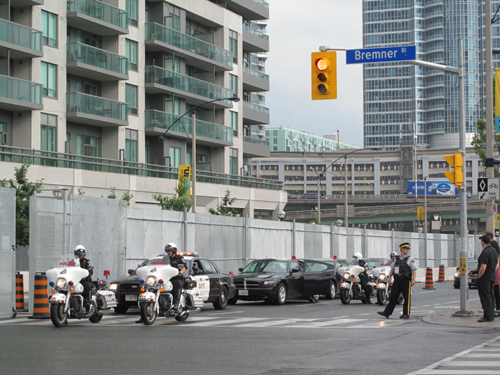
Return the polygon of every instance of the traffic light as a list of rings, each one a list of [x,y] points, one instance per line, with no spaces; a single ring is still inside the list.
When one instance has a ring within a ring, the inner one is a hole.
[[[461,153],[456,153],[451,155],[445,155],[444,158],[448,163],[454,170],[452,171],[444,172],[449,181],[457,186],[463,186],[463,173],[462,169],[463,165],[463,157]]]
[[[336,51],[331,51],[329,52],[316,52],[311,54],[311,60],[312,74],[311,78],[312,100],[337,99],[337,94]]]

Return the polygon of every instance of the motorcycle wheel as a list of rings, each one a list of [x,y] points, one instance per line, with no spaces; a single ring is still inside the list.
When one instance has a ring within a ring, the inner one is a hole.
[[[286,301],[287,293],[287,288],[285,284],[284,283],[280,283],[277,288],[276,293],[276,298],[274,299],[274,303],[277,305],[284,305]]]
[[[224,285],[223,287],[221,287],[219,295],[216,301],[216,302],[213,303],[214,308],[217,310],[225,310],[227,306],[228,302],[227,295],[227,289]]]
[[[387,295],[385,290],[378,290],[377,293],[377,303],[381,305],[385,305],[387,301]]]
[[[175,320],[182,322],[186,320],[189,316],[189,313],[184,313],[186,314],[180,315],[175,317]]]
[[[103,316],[102,312],[101,314],[96,312],[97,313],[95,313],[89,318],[90,322],[95,323],[96,323],[100,322]]]
[[[401,293],[397,301],[397,304],[403,304],[404,300],[403,294],[402,296]]]
[[[114,312],[117,314],[125,314],[128,310],[129,307],[123,304],[119,304],[114,308]]]
[[[341,289],[340,294],[340,298],[342,303],[345,304],[349,304],[351,300],[351,296],[350,295],[349,290],[345,289]]]
[[[155,322],[157,314],[156,315],[156,311],[154,308],[154,303],[150,302],[148,303],[141,303],[140,306],[140,312],[142,320],[145,325],[151,325]]]
[[[52,323],[57,327],[61,327],[65,325],[67,322],[67,314],[64,310],[65,306],[64,304],[52,304],[50,307],[50,315]]]
[[[337,290],[335,282],[331,281],[330,283],[329,290],[328,294],[326,294],[326,299],[331,300],[335,299]]]
[[[317,303],[319,300],[319,295],[312,295],[308,297],[310,303]]]

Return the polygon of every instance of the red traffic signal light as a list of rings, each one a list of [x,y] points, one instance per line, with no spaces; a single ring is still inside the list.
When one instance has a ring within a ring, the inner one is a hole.
[[[336,58],[336,52],[332,51],[333,52],[316,52],[311,54],[312,72],[311,80],[312,100],[337,99]]]

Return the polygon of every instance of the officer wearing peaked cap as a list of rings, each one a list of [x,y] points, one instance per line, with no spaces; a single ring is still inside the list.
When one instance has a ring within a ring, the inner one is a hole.
[[[414,259],[409,256],[410,246],[409,242],[400,243],[400,255],[396,256],[395,260],[391,265],[391,270],[388,276],[388,280],[390,281],[392,276],[394,276],[394,282],[392,286],[389,303],[385,310],[377,313],[388,318],[392,314],[396,306],[399,295],[402,294],[404,298],[403,314],[400,318],[409,320],[411,300],[411,287],[415,285],[416,272],[417,268]]]

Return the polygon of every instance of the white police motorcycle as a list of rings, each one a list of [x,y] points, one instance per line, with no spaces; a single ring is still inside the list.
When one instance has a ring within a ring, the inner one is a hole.
[[[374,279],[377,298],[377,303],[381,305],[385,305],[389,298],[392,287],[392,285],[388,283],[387,277],[390,271],[390,267],[384,267],[380,268],[376,267],[371,270]],[[403,303],[403,296],[401,293],[397,301],[398,305]]]
[[[80,267],[80,260],[77,258],[72,258],[67,256],[63,256],[56,267],[52,268],[46,272],[48,283],[51,288],[49,301],[50,309],[50,318],[55,327],[61,327],[67,324],[67,319],[88,319],[93,323],[98,323],[102,318],[104,310],[116,307],[117,303],[114,293],[110,291],[101,289],[106,287],[106,281],[100,281],[99,286],[99,290],[93,288],[89,311],[84,310],[84,288],[80,280],[89,276],[89,271]]]
[[[178,321],[184,321],[189,317],[190,313],[200,311],[195,305],[192,295],[187,292],[187,289],[192,289],[196,286],[196,282],[189,277],[185,279],[180,297],[178,309],[174,309],[173,297],[172,293],[173,287],[171,279],[179,274],[179,270],[171,266],[168,255],[161,254],[147,260],[143,265],[136,270],[136,274],[140,277],[141,293],[138,298],[142,322],[146,325],[152,325],[155,321],[157,316],[173,317]]]
[[[340,299],[343,304],[349,304],[351,300],[360,300],[365,304],[366,297],[365,293],[361,285],[360,280],[359,274],[366,270],[364,268],[358,265],[351,265],[348,267],[343,269],[340,275]],[[367,284],[369,289],[371,294],[374,291],[375,285],[371,276],[369,275]]]

